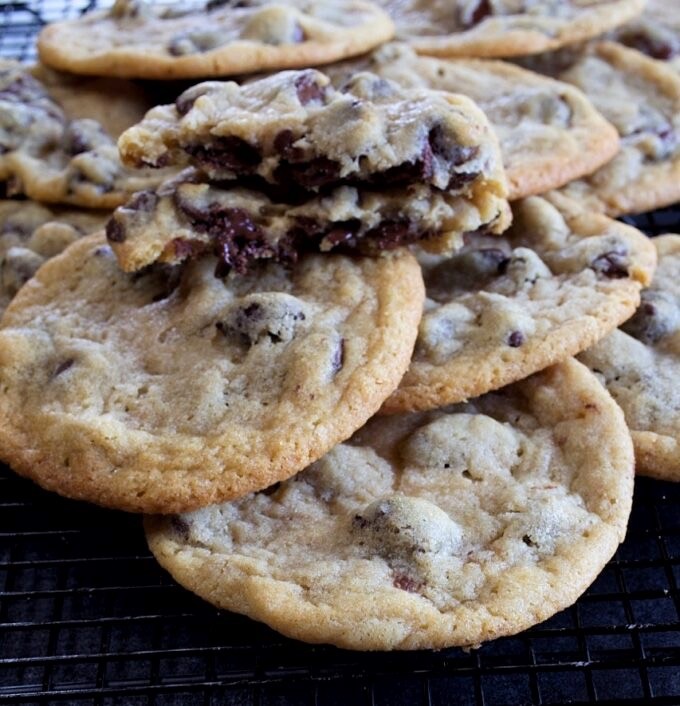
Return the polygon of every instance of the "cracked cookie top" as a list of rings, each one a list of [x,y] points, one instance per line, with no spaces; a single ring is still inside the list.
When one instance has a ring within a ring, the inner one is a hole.
[[[168,518],[149,518],[146,525],[148,542],[158,561],[183,585],[219,607],[243,613],[297,639],[365,650],[439,648],[456,645],[470,646],[525,629],[572,603],[597,575],[624,536],[633,491],[633,457],[631,441],[619,409],[584,366],[570,360],[500,392],[435,412],[373,419],[351,439],[290,480],[239,500]]]
[[[192,259],[185,267],[154,266],[132,274],[122,272],[102,233],[79,240],[40,268],[6,309],[0,331],[0,457],[19,473],[58,493],[112,507],[139,512],[173,512],[191,509],[253,491],[294,474],[351,434],[369,418],[397,385],[410,359],[422,310],[423,289],[421,273],[415,258],[405,250],[374,258],[312,255],[302,258],[292,270],[273,263],[260,266],[254,277],[214,277],[215,258]]]
[[[375,4],[361,0],[338,1],[298,0],[211,0],[207,2],[173,3],[145,2],[141,0],[117,0],[109,10],[91,12],[78,19],[50,24],[39,34],[38,47],[41,60],[52,67],[76,73],[133,78],[170,79],[233,75],[323,64],[370,50],[393,37],[394,26],[387,14]]]

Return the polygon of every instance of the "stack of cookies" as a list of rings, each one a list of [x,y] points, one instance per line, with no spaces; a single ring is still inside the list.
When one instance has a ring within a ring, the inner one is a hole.
[[[0,66],[0,169],[8,197],[0,206],[0,388],[0,456],[13,470],[62,495],[144,515],[150,550],[180,583],[219,607],[244,613],[298,639],[366,650],[470,646],[527,628],[574,602],[600,572],[624,537],[632,500],[634,470],[662,478],[680,478],[680,400],[675,373],[680,367],[680,235],[652,240],[615,218],[680,200],[680,79],[671,61],[680,31],[665,33],[661,59],[654,2],[642,19],[643,0],[522,3],[487,0],[444,4],[361,0],[214,2],[201,9],[118,0],[111,9],[45,28],[38,43],[44,67]],[[108,122],[97,79],[64,77],[52,69],[92,75],[155,79],[216,78],[268,70],[270,74],[198,83],[151,107],[174,88],[121,82],[120,119]],[[658,56],[594,38],[605,32]],[[518,65],[495,60],[534,52]]]

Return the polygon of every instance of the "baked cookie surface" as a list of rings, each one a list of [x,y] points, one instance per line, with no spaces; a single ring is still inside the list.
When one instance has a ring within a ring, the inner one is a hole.
[[[603,42],[590,47],[574,65],[559,74],[559,78],[575,85],[583,91],[598,109],[618,130],[621,140],[621,150],[611,161],[591,175],[573,182],[562,188],[566,195],[579,201],[586,208],[613,216],[629,213],[640,213],[680,201],[680,75],[665,63],[645,56],[639,52],[611,42]]]
[[[443,60],[418,55],[405,44],[391,43],[368,56],[325,69],[336,85],[341,85],[357,71],[367,70],[405,86],[422,87],[466,95],[474,100],[487,116],[500,141],[502,156],[509,187],[509,199],[514,200],[553,189],[585,174],[589,174],[612,158],[618,150],[618,134],[615,128],[600,115],[583,93],[569,84],[546,77],[505,62],[469,59]]]
[[[214,277],[215,261],[207,257],[190,262],[181,272],[162,266],[129,275],[122,272],[101,233],[80,240],[41,267],[6,309],[0,333],[0,455],[14,470],[63,495],[131,511],[170,512],[191,509],[249,492],[296,473],[359,428],[397,385],[410,359],[422,310],[423,282],[416,259],[404,250],[375,259],[323,255],[301,259],[291,272],[273,263],[247,278],[232,274],[225,279]]]
[[[621,411],[585,367],[570,360],[502,391],[462,405],[429,413],[373,419],[351,439],[290,480],[239,500],[172,517],[146,519],[147,540],[158,561],[184,586],[219,607],[246,614],[291,637],[311,642],[329,642],[344,648],[368,650],[439,648],[456,645],[470,646],[528,628],[574,602],[598,574],[624,536],[633,492],[633,452]]]
[[[653,58],[667,62],[680,73],[680,4],[663,0],[647,0],[643,13],[635,19],[619,28],[611,34],[614,39]]]
[[[637,472],[666,480],[680,481],[680,356],[680,235],[664,235],[652,239],[658,253],[658,266],[651,286],[642,292],[640,306],[634,316],[601,342],[578,357],[600,377],[623,411],[632,435],[635,448]]]
[[[130,165],[193,165],[193,170],[117,209],[106,231],[123,269],[136,270],[156,260],[175,262],[198,250],[212,249],[231,268],[258,258],[283,259],[302,250],[341,248],[372,252],[421,239],[430,250],[453,250],[464,233],[481,229],[502,233],[509,220],[505,180],[498,141],[483,113],[468,98],[422,88],[405,88],[367,72],[356,74],[340,91],[332,87],[324,73],[308,70],[282,72],[249,84],[210,82],[192,87],[173,104],[152,109],[141,124],[125,132],[119,140],[122,158]]]
[[[38,43],[41,61],[54,68],[75,73],[132,78],[170,79],[233,75],[322,64],[363,53],[390,39],[394,33],[393,23],[383,10],[373,3],[362,0],[319,2],[312,0],[288,0],[272,3],[259,0],[241,0],[237,2],[214,1],[186,6],[130,0],[117,0],[110,10],[89,13],[79,19],[51,24],[41,32]]]
[[[74,241],[86,234],[102,228],[109,216],[107,212],[81,211],[62,209],[51,209],[31,201],[0,200],[0,315],[17,292],[45,261],[61,252]]]
[[[544,198],[534,197],[514,203],[514,226],[500,237],[470,239],[469,245],[449,258],[420,255],[426,287],[425,308],[411,365],[398,388],[383,405],[382,411],[389,413],[429,409],[465,400],[523,378],[579,352],[598,341],[633,314],[640,300],[640,288],[650,282],[655,264],[654,247],[644,235],[633,228],[600,215],[586,212],[557,193]]]
[[[114,140],[95,119],[70,119],[41,83],[31,75],[26,67],[14,62],[1,61],[0,69],[0,179],[6,182],[7,195],[24,195],[36,201],[105,209],[114,208],[136,191],[154,186],[160,182],[164,175],[149,170],[130,171],[122,166]]]
[[[457,56],[499,58],[543,52],[596,36],[621,25],[641,13],[645,4],[643,0],[456,0],[380,0],[379,4],[388,11],[395,23],[397,39],[408,41],[419,53],[448,57]]]

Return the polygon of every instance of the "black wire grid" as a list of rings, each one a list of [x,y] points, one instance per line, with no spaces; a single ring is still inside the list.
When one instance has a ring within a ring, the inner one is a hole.
[[[146,547],[139,518],[70,501],[46,493],[0,466],[0,703],[105,706],[228,705],[398,706],[405,705],[516,706],[523,704],[680,704],[680,485],[638,478],[628,537],[608,566],[577,604],[516,637],[500,639],[470,653],[457,649],[408,653],[356,653],[295,642],[241,616],[220,612],[177,586],[157,565]],[[47,0],[39,2],[0,4],[0,56],[29,60],[35,58],[34,35],[45,22],[78,14],[95,3],[84,0]],[[680,206],[628,220],[652,235],[680,229]]]

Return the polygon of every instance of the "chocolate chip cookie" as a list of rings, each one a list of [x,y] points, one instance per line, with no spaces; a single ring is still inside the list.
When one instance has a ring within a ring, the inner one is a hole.
[[[6,181],[6,193],[11,196],[22,194],[36,201],[74,205],[94,208],[111,209],[123,202],[135,191],[157,185],[164,176],[151,170],[128,171],[121,164],[114,140],[95,119],[69,119],[40,82],[35,79],[24,66],[13,62],[0,62],[0,180]]]
[[[638,230],[600,215],[588,213],[555,192],[546,199],[537,196],[513,203],[514,219],[512,228],[501,237],[471,239],[469,245],[449,258],[421,255],[427,294],[424,313],[411,366],[397,390],[383,405],[384,413],[429,409],[471,398],[523,378],[584,349],[598,341],[632,315],[640,300],[640,288],[650,282],[655,262],[654,247]]]
[[[521,68],[505,62],[473,59],[442,60],[418,55],[405,44],[392,43],[382,47],[367,57],[353,60],[325,69],[336,85],[341,85],[357,71],[368,70],[407,87],[421,87],[463,94],[473,99],[486,115],[499,138],[503,161],[509,186],[509,199],[514,200],[553,189],[581,176],[592,172],[610,160],[618,150],[618,132],[593,106],[581,91],[570,85]]]
[[[662,479],[680,481],[680,389],[677,384],[680,377],[680,235],[666,235],[652,239],[658,253],[658,266],[651,287],[642,292],[641,303],[634,316],[608,337],[579,356],[602,380],[623,410],[632,434],[635,450],[637,472]]]
[[[155,266],[130,275],[122,272],[102,233],[79,240],[41,267],[7,307],[0,330],[0,457],[17,472],[58,493],[111,507],[140,512],[178,512],[242,495],[294,474],[360,428],[397,385],[410,360],[423,303],[422,277],[416,259],[405,250],[374,258],[309,255],[290,270],[273,263],[260,266],[254,276],[215,277],[215,258],[193,259],[184,267]]]
[[[122,159],[131,166],[193,165],[193,169],[154,191],[139,195],[115,213],[106,231],[124,270],[136,270],[158,259],[172,263],[198,251],[213,250],[230,267],[246,267],[251,259],[267,258],[284,259],[298,251],[340,248],[372,252],[423,239],[431,249],[449,250],[459,242],[462,233],[483,228],[495,233],[504,230],[508,221],[505,180],[497,140],[481,111],[467,98],[421,88],[407,89],[369,73],[357,73],[340,91],[332,87],[324,73],[310,70],[282,72],[246,85],[213,82],[196,85],[180,96],[175,104],[152,109],[141,124],[125,132],[119,140]]]
[[[102,228],[108,217],[106,212],[80,211],[61,209],[49,209],[34,202],[26,201],[0,200],[0,315],[17,292],[45,261],[59,253],[78,238]]]
[[[365,650],[440,648],[456,645],[471,646],[528,628],[573,603],[595,578],[624,537],[633,494],[633,449],[620,409],[584,366],[570,360],[505,390],[443,411],[374,419],[354,436],[289,481],[242,499],[167,518],[147,518],[146,527],[150,548],[158,560],[182,585],[218,607],[248,615],[295,639]]]
[[[165,79],[236,75],[259,71],[318,65],[363,53],[390,39],[394,33],[394,26],[387,14],[377,6],[364,0],[331,1],[305,0],[214,0],[188,5],[145,2],[141,0],[117,0],[109,10],[91,12],[78,19],[48,25],[39,35],[38,46],[41,61],[54,68],[75,73],[117,77]]]
[[[590,48],[569,68],[558,77],[579,87],[610,122],[616,126],[621,138],[621,150],[613,160],[590,176],[577,180],[563,188],[565,194],[581,202],[586,208],[616,216],[627,213],[637,213],[672,204],[680,199],[680,75],[664,62],[649,58],[637,51],[614,43],[598,43]]]
[[[640,14],[644,6],[644,0],[454,0],[379,0],[379,4],[389,12],[397,28],[397,38],[409,42],[419,53],[440,56],[505,57],[543,52],[590,38],[619,26]]]

